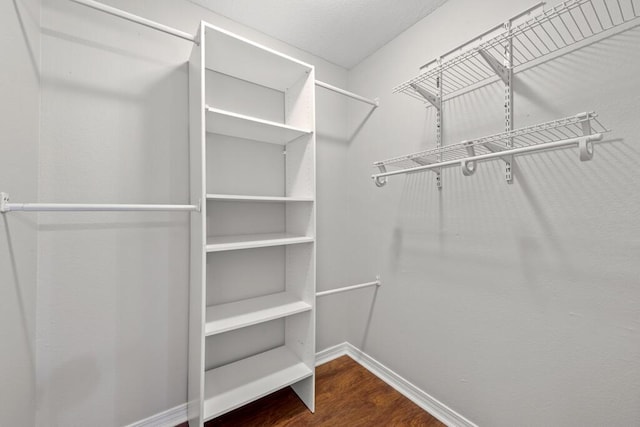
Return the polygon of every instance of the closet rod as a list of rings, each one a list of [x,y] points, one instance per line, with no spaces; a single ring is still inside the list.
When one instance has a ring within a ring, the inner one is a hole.
[[[433,169],[456,166],[463,166],[469,162],[477,162],[497,159],[505,156],[526,154],[557,149],[573,145],[579,145],[583,142],[591,143],[593,141],[599,141],[604,136],[600,133],[591,135],[571,138],[558,141],[542,143],[535,145],[503,150],[487,154],[479,155],[461,159],[451,160],[434,163],[422,166],[380,173],[372,175],[372,179],[379,183],[381,178],[402,174],[406,174]]]
[[[373,100],[366,98],[356,94],[336,87],[318,80],[316,80],[315,83],[316,85],[337,93],[341,94],[346,96],[360,101],[371,105],[375,108],[379,107],[379,102],[377,99]]]
[[[200,211],[199,207],[195,205],[153,204],[70,204],[48,203],[9,203],[9,195],[6,193],[0,193],[0,212],[3,213],[14,211],[27,211],[31,212],[44,211],[106,211]]]
[[[375,281],[349,286],[318,292],[316,293],[316,297],[324,296],[343,292],[363,288],[373,286],[377,287],[381,286],[381,282],[378,276]]]
[[[192,42],[198,44],[198,42],[194,36],[182,31],[147,19],[113,7],[104,4],[93,0],[69,0],[75,3],[89,7],[126,20],[143,25],[156,30],[184,39]]]
[[[200,43],[195,36],[177,29],[159,23],[105,4],[92,0],[69,0],[77,4],[89,7],[96,10],[148,27],[189,41],[198,44]],[[377,100],[372,100],[336,87],[318,80],[314,81],[316,85],[377,107],[380,105]]]

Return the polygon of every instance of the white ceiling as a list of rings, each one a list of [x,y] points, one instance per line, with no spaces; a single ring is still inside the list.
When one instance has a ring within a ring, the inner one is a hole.
[[[447,0],[191,0],[230,19],[258,30],[268,35],[348,69],[354,66],[405,30],[443,4]]]

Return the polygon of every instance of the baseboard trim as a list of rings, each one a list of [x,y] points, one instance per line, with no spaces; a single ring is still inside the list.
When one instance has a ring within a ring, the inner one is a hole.
[[[419,388],[356,347],[347,342],[345,342],[319,352],[316,359],[316,365],[321,365],[343,355],[347,355],[386,383],[445,424],[450,427],[477,427],[477,425]]]
[[[174,427],[182,423],[187,422],[188,418],[187,407],[187,403],[184,403],[175,407],[131,424],[125,427]]]
[[[422,390],[364,352],[347,342],[339,344],[320,351],[316,355],[316,366],[322,365],[346,354],[376,376],[413,402],[448,426],[453,427],[479,427],[463,416]],[[188,420],[186,403],[131,424],[125,427],[174,427]]]
[[[329,362],[337,358],[345,355],[349,355],[349,346],[351,345],[344,341],[343,343],[333,346],[323,350],[316,353],[316,366],[319,366]]]

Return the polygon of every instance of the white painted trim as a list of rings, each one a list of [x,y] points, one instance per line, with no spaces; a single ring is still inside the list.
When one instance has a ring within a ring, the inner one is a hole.
[[[364,352],[347,342],[339,344],[320,351],[316,355],[316,366],[324,364],[344,355],[348,356],[413,402],[448,426],[453,427],[478,427],[477,425],[405,379]],[[187,403],[175,407],[132,424],[126,427],[173,427],[187,421]]]
[[[357,362],[376,376],[445,424],[450,427],[477,427],[477,425],[405,379],[370,356],[354,346],[347,342],[345,342],[324,350],[317,353],[316,365],[320,365],[343,355],[347,355]]]
[[[188,418],[187,411],[187,403],[185,403],[151,416],[142,420],[130,424],[125,427],[174,427],[182,423],[187,422]]]
[[[349,355],[349,346],[351,345],[344,341],[343,343],[333,346],[323,350],[316,353],[316,366],[320,366],[333,360],[344,355]]]

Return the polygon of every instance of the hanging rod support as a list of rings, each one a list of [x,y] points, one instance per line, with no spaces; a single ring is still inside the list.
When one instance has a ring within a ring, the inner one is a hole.
[[[381,284],[380,276],[376,276],[376,280],[375,281],[349,286],[318,292],[316,293],[316,297],[324,296],[343,292],[363,288],[373,286],[380,287],[382,283]]]
[[[487,52],[483,49],[479,49],[478,52],[487,63],[490,67],[501,79],[505,84],[509,84],[509,69],[503,65],[493,56]]]
[[[496,153],[507,150],[505,147],[491,142],[485,142],[481,144],[487,148],[487,149],[493,153]],[[502,156],[501,159],[507,163],[511,163],[512,161],[512,157],[510,156]]]
[[[92,8],[99,11],[145,26],[192,42],[198,44],[199,42],[194,35],[182,31],[130,13],[104,4],[93,0],[69,0],[75,3]]]
[[[439,97],[433,94],[425,89],[421,87],[416,84],[411,84],[411,87],[417,92],[427,101],[434,106],[437,110],[441,110],[441,103]]]
[[[371,105],[376,109],[379,105],[379,101],[377,98],[373,100],[369,99],[348,91],[339,88],[324,82],[317,80],[314,83],[318,86],[326,89],[346,96],[351,98]]]
[[[14,211],[19,211],[38,212],[42,211],[53,212],[69,212],[76,211],[80,212],[93,211],[200,211],[200,205],[183,205],[165,204],[161,205],[151,204],[68,204],[46,203],[10,203],[8,193],[0,193],[0,213],[4,213]]]

